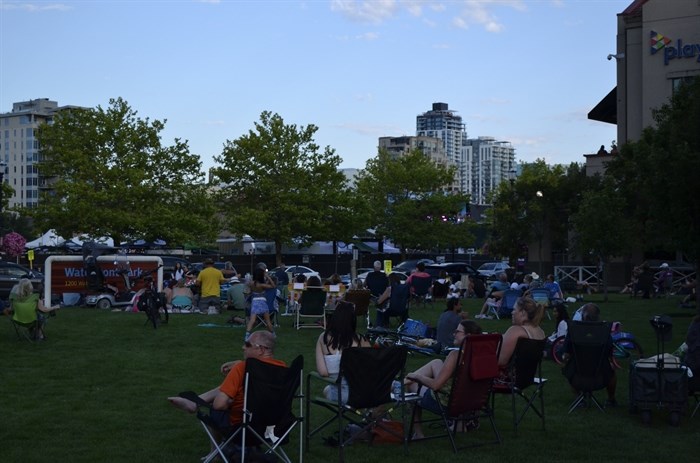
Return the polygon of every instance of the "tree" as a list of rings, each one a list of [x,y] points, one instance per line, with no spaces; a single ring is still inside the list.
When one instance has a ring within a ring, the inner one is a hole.
[[[212,208],[206,191],[201,163],[198,156],[190,154],[187,142],[176,138],[172,146],[161,146],[160,132],[165,128],[165,122],[139,118],[125,100],[112,98],[108,108],[83,109],[75,108],[57,113],[52,124],[42,126],[39,131],[40,155],[39,171],[43,177],[50,179],[50,190],[43,193],[37,208],[31,213],[43,229],[54,228],[60,235],[71,236],[76,233],[87,233],[93,236],[111,236],[116,241],[141,238],[149,241],[160,238],[171,244],[182,244],[192,236],[213,237]]]
[[[453,183],[455,173],[454,169],[437,165],[420,151],[416,150],[395,159],[383,149],[376,157],[367,161],[365,169],[358,174],[357,187],[359,196],[367,201],[369,209],[369,223],[376,227],[376,233],[380,236],[390,236],[400,248],[405,258],[406,249],[414,249],[426,251],[433,250],[439,251],[445,249],[472,245],[474,238],[470,231],[471,224],[460,216],[461,211],[466,208],[469,200],[468,196],[460,194],[446,193],[442,190]]]
[[[612,257],[624,255],[631,250],[633,232],[634,228],[626,213],[627,209],[625,198],[614,186],[611,182],[605,182],[600,188],[584,191],[579,209],[572,217],[572,224],[576,232],[574,239],[574,246],[580,255],[590,254],[597,257],[603,264],[603,282],[604,300],[608,301],[608,278],[607,265]]]
[[[339,239],[353,236],[352,223],[342,222],[350,213],[346,207],[352,200],[344,174],[338,170],[341,160],[329,146],[321,151],[313,137],[318,128],[314,125],[300,126],[286,124],[281,116],[265,110],[260,117],[260,121],[255,123],[255,129],[233,141],[227,141],[221,155],[214,158],[219,165],[213,169],[213,173],[221,188],[219,197],[225,224],[231,232],[241,235],[249,234],[257,238],[275,241],[276,263],[280,264],[282,244],[291,244],[296,240],[307,243],[316,239]]]
[[[553,249],[566,250],[568,245],[568,216],[576,207],[576,196],[573,185],[579,185],[583,171],[575,164],[566,168],[560,165],[549,166],[541,159],[533,163],[524,165],[521,174],[512,185],[502,182],[492,196],[493,207],[487,211],[487,217],[491,223],[488,247],[490,252],[513,258],[519,256],[523,248],[531,243],[536,243],[538,251],[539,272],[542,273],[542,263],[545,258],[541,252],[546,238]]]
[[[680,250],[693,262],[696,270],[700,269],[700,202],[700,184],[697,180],[697,174],[700,170],[700,84],[700,77],[696,77],[679,87],[669,102],[654,112],[656,127],[645,128],[639,141],[624,144],[621,148],[619,156],[608,164],[606,173],[626,195],[633,208],[631,212],[639,224],[639,229],[645,238],[647,247],[656,246],[671,251]]]

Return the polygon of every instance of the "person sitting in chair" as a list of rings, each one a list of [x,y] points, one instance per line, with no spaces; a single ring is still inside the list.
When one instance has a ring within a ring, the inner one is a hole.
[[[339,375],[342,351],[347,348],[354,347],[370,347],[369,342],[356,331],[356,320],[354,304],[339,300],[331,317],[326,330],[318,338],[315,351],[316,361],[316,369],[320,376],[335,379]],[[323,392],[325,397],[330,400],[337,401],[337,386],[329,385],[324,388]],[[341,387],[341,403],[347,403],[349,392],[347,382],[343,379]]]
[[[18,284],[16,291],[13,289],[10,295],[10,307],[5,309],[7,314],[12,313],[13,321],[24,326],[29,326],[33,325],[32,332],[32,338],[38,340],[44,340],[45,336],[43,330],[47,314],[59,308],[58,306],[50,307],[46,307],[43,301],[38,294],[34,292],[33,283],[28,279],[22,278]]]
[[[407,374],[404,380],[406,393],[418,393],[422,397],[415,412],[416,416],[413,439],[420,439],[424,437],[423,431],[419,422],[421,418],[421,409],[425,408],[439,413],[439,407],[431,391],[440,391],[445,394],[440,397],[449,397],[450,380],[456,368],[458,358],[460,354],[459,349],[455,349],[448,354],[444,361],[440,359],[432,360],[415,371]],[[462,320],[453,333],[454,337],[453,346],[460,347],[466,335],[482,334],[482,329],[476,322],[469,320]]]
[[[221,427],[234,427],[241,424],[243,419],[243,410],[245,387],[244,382],[245,378],[246,360],[253,358],[277,366],[286,366],[285,362],[274,358],[275,338],[270,332],[261,331],[252,333],[248,340],[243,344],[243,360],[237,360],[224,363],[221,367],[221,372],[227,376],[219,386],[199,395],[202,400],[212,405],[211,416],[216,423],[221,423]],[[177,395],[166,398],[172,405],[189,413],[194,414],[197,410],[197,403]],[[219,439],[224,436],[217,436]]]
[[[167,300],[167,306],[171,311],[174,309],[183,313],[189,313],[192,309],[194,296],[190,288],[185,285],[186,281],[184,277],[179,279],[168,295]]]
[[[408,285],[401,282],[400,276],[396,273],[389,274],[389,284],[381,295],[377,301],[377,309],[376,326],[380,327],[384,327],[388,325],[391,316],[401,316],[404,321],[408,316],[408,311],[407,307],[409,294],[409,289]]]
[[[461,300],[456,297],[452,297],[447,300],[446,308],[438,318],[436,332],[436,338],[441,349],[446,349],[453,346],[455,337],[454,333],[460,322],[468,318],[469,314],[466,312],[462,312]]]

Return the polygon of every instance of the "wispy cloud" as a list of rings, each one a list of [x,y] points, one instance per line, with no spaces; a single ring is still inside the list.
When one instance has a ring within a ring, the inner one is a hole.
[[[198,0],[199,4],[200,3],[218,4],[221,3],[221,0]]]
[[[331,10],[341,14],[350,20],[365,23],[378,24],[394,18],[403,12],[420,19],[429,26],[434,27],[437,23],[435,19],[426,17],[426,11],[436,14],[450,14],[452,26],[462,29],[468,29],[473,26],[479,26],[489,32],[497,33],[503,30],[505,26],[492,10],[505,7],[521,11],[526,10],[525,0],[460,0],[443,3],[439,1],[427,0],[333,0],[331,4]],[[552,5],[560,6],[562,2],[554,0]]]
[[[355,37],[356,39],[361,40],[371,41],[376,40],[379,38],[379,34],[375,32],[366,32],[366,33],[359,35]]]
[[[373,1],[365,0],[361,1],[351,0],[333,0],[331,4],[331,10],[340,13],[344,16],[352,20],[360,22],[376,23],[380,23],[386,19],[390,18],[399,10],[399,2],[395,0],[377,0]]]
[[[29,12],[33,13],[37,12],[52,11],[65,11],[72,10],[74,7],[60,3],[35,3],[13,2],[2,1],[4,2],[0,2],[0,9],[5,10],[16,10]]]

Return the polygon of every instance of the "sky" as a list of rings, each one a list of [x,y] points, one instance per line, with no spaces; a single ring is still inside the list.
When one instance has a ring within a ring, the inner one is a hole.
[[[519,163],[543,159],[549,164],[584,162],[583,154],[595,153],[601,145],[610,146],[616,136],[615,125],[587,120],[587,114],[616,84],[616,63],[605,58],[616,51],[617,17],[633,0],[424,0],[244,1],[222,0],[24,1],[0,0],[0,112],[11,112],[13,102],[46,97],[63,105],[108,108],[110,98],[123,98],[143,118],[167,120],[162,142],[170,146],[176,137],[188,141],[191,153],[200,155],[205,170],[215,165],[214,156],[220,155],[227,140],[233,141],[253,130],[263,110],[279,114],[287,124],[316,125],[315,143],[333,148],[342,159],[341,168],[361,168],[377,153],[378,137],[415,135],[416,116],[430,110],[434,102],[443,102],[463,118],[469,138],[488,136],[512,143]]]

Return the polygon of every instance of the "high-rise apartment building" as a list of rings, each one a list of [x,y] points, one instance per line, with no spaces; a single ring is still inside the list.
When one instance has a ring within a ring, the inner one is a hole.
[[[515,160],[515,150],[509,141],[498,141],[494,138],[482,136],[475,139],[466,139],[466,162],[465,169],[467,173],[467,181],[468,187],[466,192],[470,194],[471,204],[484,205],[490,204],[489,195],[503,181],[508,180],[516,173]]]
[[[0,169],[4,174],[3,181],[9,184],[14,190],[14,194],[9,200],[9,207],[19,206],[31,208],[37,205],[42,181],[37,169],[37,164],[39,160],[39,149],[36,132],[41,123],[50,123],[55,113],[65,107],[59,108],[57,102],[44,98],[38,99],[14,103],[11,112],[0,114],[0,146],[2,150],[0,157],[1,164]]]
[[[459,191],[463,192],[467,192],[467,184],[465,158],[465,144],[467,137],[466,127],[462,120],[461,116],[456,115],[455,111],[449,110],[447,103],[433,103],[432,110],[417,116],[416,121],[416,135],[419,137],[430,137],[437,138],[442,140],[446,156],[448,161],[457,167]]]
[[[445,151],[443,142],[440,138],[424,136],[403,136],[399,137],[379,137],[379,149],[385,151],[395,159],[405,155],[412,151],[419,150],[436,164],[448,168],[453,167],[459,167],[455,163],[449,160]],[[453,182],[453,184],[444,186],[447,191],[460,191],[459,178],[457,173]]]

